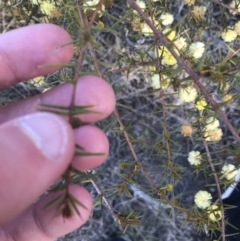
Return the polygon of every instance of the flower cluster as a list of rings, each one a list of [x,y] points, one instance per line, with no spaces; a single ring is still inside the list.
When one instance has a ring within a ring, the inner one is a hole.
[[[211,221],[215,222],[221,219],[222,218],[222,214],[218,206],[216,205],[212,205],[207,208],[208,217]]]
[[[240,21],[237,21],[234,26],[230,26],[226,29],[223,30],[221,34],[222,39],[226,42],[231,42],[237,39],[237,38],[240,34]],[[235,15],[240,13],[240,1],[238,0],[232,0],[232,1],[229,5],[230,8],[229,11],[231,14]]]
[[[211,141],[216,142],[220,140],[221,140],[223,134],[221,129],[219,127],[219,122],[215,117],[211,117],[207,119],[205,123],[206,123],[204,129],[204,136],[206,141]]]

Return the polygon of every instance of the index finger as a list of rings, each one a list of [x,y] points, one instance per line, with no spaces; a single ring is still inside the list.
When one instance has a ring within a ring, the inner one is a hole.
[[[1,68],[0,75],[0,90],[21,81],[27,80],[40,75],[45,75],[60,69],[60,67],[42,68],[38,68],[39,65],[48,64],[65,63],[70,61],[73,55],[73,45],[71,44],[63,47],[61,46],[72,41],[70,35],[63,29],[58,26],[51,24],[38,24],[30,26],[24,27],[16,30],[10,31],[4,34],[0,35],[0,64]]]

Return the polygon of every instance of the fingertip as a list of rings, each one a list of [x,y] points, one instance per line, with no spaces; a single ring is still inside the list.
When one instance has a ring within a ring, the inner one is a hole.
[[[44,210],[46,205],[55,198],[60,195],[64,194],[64,191],[56,193],[51,193],[46,196],[41,200],[39,202],[36,206],[35,211],[35,215],[40,225],[44,231],[49,237],[56,238],[67,234],[73,231],[83,225],[88,219],[91,214],[92,210],[92,199],[88,191],[84,188],[76,185],[72,185],[69,189],[71,194],[85,206],[83,207],[77,204],[76,206],[80,215],[78,215],[73,209],[74,215],[69,218],[64,218],[61,214],[55,217],[56,212],[60,206],[58,205],[48,210]]]
[[[58,26],[53,24],[37,24],[10,31],[2,35],[0,39],[0,64],[1,68],[0,77],[0,89],[4,88],[15,83],[53,72],[61,68],[62,67],[51,67],[39,68],[39,66],[47,64],[56,64],[69,62],[73,55],[73,44],[64,45],[72,41],[71,37],[65,30]]]
[[[80,119],[84,121],[83,122],[89,123],[93,122],[98,121],[107,117],[112,113],[115,107],[116,101],[114,92],[111,86],[106,81],[101,78],[97,76],[89,75],[85,75],[78,78],[77,89],[78,96],[77,94],[76,100],[77,104],[84,105],[88,106],[89,105],[93,106],[90,110],[98,113],[91,113],[91,115],[87,114],[82,114]]]
[[[74,160],[73,161],[73,166],[77,168],[78,170],[85,171],[90,169],[95,168],[102,164],[106,159],[109,152],[109,144],[108,140],[106,136],[101,130],[94,126],[86,125],[87,126],[83,126],[75,131],[75,135],[76,141],[80,146],[84,148],[85,151],[90,153],[93,155],[87,155],[75,156]]]

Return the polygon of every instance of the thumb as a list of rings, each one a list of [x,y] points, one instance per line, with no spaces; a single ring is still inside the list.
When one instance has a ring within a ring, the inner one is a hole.
[[[35,113],[12,120],[0,126],[0,195],[1,199],[0,206],[0,225],[4,224],[10,221],[22,212],[36,200],[55,181],[60,177],[71,161],[74,151],[75,144],[73,131],[69,124],[61,118],[55,115],[47,113]]]

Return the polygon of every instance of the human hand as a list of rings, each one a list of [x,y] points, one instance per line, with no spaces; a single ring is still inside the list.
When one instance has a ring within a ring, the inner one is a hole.
[[[71,186],[70,190],[73,195],[81,201],[87,210],[78,206],[81,217],[76,214],[71,219],[65,219],[61,216],[53,217],[56,209],[43,210],[43,207],[59,194],[51,193],[38,200],[39,196],[45,192],[47,188],[57,180],[66,169],[72,160],[73,166],[80,170],[87,170],[98,166],[105,160],[109,147],[108,140],[102,131],[88,123],[96,122],[109,116],[115,107],[115,97],[112,89],[106,82],[95,76],[81,76],[77,84],[75,105],[93,105],[92,111],[102,112],[100,114],[94,113],[81,115],[81,120],[87,124],[73,131],[66,119],[53,114],[36,112],[36,108],[40,103],[69,106],[74,85],[66,83],[58,86],[42,94],[1,108],[0,113],[0,223],[0,241],[7,241],[13,240],[22,241],[32,240],[45,241],[53,240],[72,231],[85,223],[91,213],[92,201],[89,193],[83,187]],[[8,32],[0,36],[0,90],[18,82],[49,73],[57,70],[59,68],[38,68],[38,65],[60,63],[65,63],[71,60],[73,53],[73,45],[59,47],[72,40],[67,32],[59,27],[51,24],[39,24]],[[83,156],[72,159],[76,143],[83,147],[89,152],[107,153],[101,156]]]

